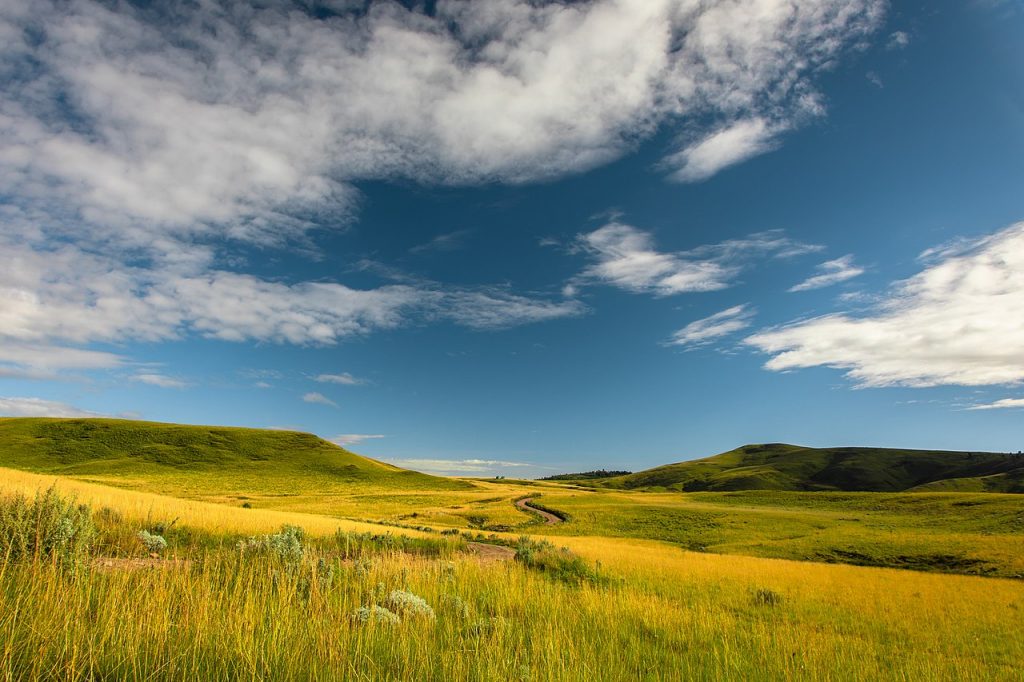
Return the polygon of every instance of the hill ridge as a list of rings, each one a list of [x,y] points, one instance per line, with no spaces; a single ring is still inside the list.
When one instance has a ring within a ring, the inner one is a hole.
[[[663,465],[628,475],[592,482],[595,487],[626,488],[657,488],[692,492],[705,491],[758,490],[900,492],[927,486],[945,491],[982,490],[993,492],[1024,492],[1024,454],[847,446],[827,448],[815,448],[784,443],[749,444],[714,456]]]

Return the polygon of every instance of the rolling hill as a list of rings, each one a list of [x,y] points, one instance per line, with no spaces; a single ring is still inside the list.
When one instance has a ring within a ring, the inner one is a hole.
[[[854,447],[814,448],[778,443],[749,445],[711,457],[665,465],[628,475],[592,482],[592,486],[629,489],[650,488],[684,491],[727,491],[750,490],[898,492],[903,491],[968,492],[1024,492],[1024,456],[1000,453],[911,450]]]
[[[230,427],[199,426],[107,419],[0,418],[0,466],[40,473],[54,474],[189,497],[240,491],[292,495],[303,492],[325,493],[369,486],[378,489],[463,490],[472,484],[410,471],[355,454],[309,433]]]

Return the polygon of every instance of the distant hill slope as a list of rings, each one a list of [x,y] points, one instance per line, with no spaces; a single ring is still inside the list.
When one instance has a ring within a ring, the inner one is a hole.
[[[363,484],[387,488],[454,490],[472,487],[467,483],[411,471],[359,456],[309,433],[229,427],[200,426],[106,419],[0,418],[0,467],[94,479],[134,488],[143,483],[147,489],[200,494],[228,490],[249,490],[288,493],[307,491],[327,492],[336,488]]]
[[[955,492],[981,491],[1002,492],[1024,492],[1024,456],[1000,453],[909,450],[852,447],[832,448],[813,448],[784,444],[755,444],[710,457],[662,466],[629,475],[593,482],[594,486],[617,488],[659,488],[684,491],[780,490],[797,491],[829,490],[895,492],[909,490]]]

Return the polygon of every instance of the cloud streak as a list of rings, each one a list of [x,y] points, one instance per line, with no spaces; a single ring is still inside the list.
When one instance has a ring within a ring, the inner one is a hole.
[[[1024,379],[1024,223],[1017,223],[990,236],[927,252],[927,266],[913,277],[895,284],[889,294],[871,312],[858,316],[839,312],[759,332],[745,339],[745,343],[772,356],[764,367],[776,371],[822,366],[844,369],[848,377],[859,386],[914,386],[963,385],[970,386],[1016,384]]]
[[[20,417],[96,417],[104,415],[75,407],[62,402],[53,401],[32,397],[0,397],[0,415]]]
[[[673,334],[667,345],[683,346],[688,348],[694,348],[706,345],[726,336],[733,334],[749,327],[755,312],[749,305],[745,304],[729,308],[709,316],[690,323]]]
[[[758,233],[743,239],[731,240],[683,252],[666,252],[658,250],[650,233],[620,222],[613,221],[592,232],[580,235],[577,241],[578,248],[594,262],[568,284],[570,293],[587,284],[603,283],[632,292],[666,296],[683,293],[714,291],[729,287],[752,259],[767,257],[788,258],[821,250],[820,246],[800,243],[789,239],[780,231]]]
[[[852,255],[848,255],[822,263],[815,268],[819,273],[790,288],[788,292],[798,292],[828,287],[857,277],[864,273],[864,269],[854,264]]]

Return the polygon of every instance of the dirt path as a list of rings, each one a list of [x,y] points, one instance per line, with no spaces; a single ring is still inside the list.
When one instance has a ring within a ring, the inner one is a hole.
[[[516,501],[515,506],[524,512],[536,514],[542,517],[547,525],[553,525],[562,523],[562,519],[550,512],[538,508],[528,503],[533,498],[524,498]]]
[[[468,549],[483,563],[493,563],[512,560],[516,554],[515,550],[509,547],[484,543],[471,542],[467,543]]]

